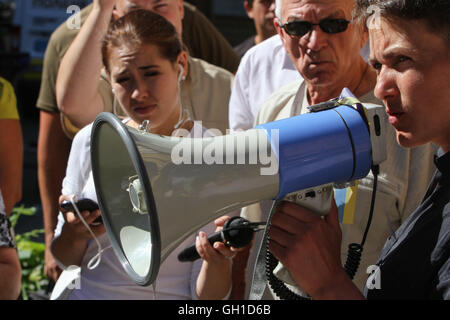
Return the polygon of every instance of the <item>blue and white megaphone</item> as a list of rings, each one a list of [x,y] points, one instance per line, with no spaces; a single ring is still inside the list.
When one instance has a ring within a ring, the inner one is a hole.
[[[109,113],[101,113],[94,122],[91,139],[91,151],[93,175],[102,216],[109,237],[115,252],[129,276],[139,285],[153,284],[162,261],[187,237],[209,222],[224,214],[263,200],[280,199],[302,190],[306,202],[311,201],[320,213],[328,212],[329,205],[322,198],[313,196],[314,187],[332,183],[343,183],[364,177],[368,174],[372,164],[381,162],[385,158],[384,143],[384,108],[376,105],[362,105],[353,98],[344,98],[311,107],[310,113],[258,126],[248,131],[216,137],[195,137],[195,128],[193,137],[165,137],[127,127],[116,117]]]

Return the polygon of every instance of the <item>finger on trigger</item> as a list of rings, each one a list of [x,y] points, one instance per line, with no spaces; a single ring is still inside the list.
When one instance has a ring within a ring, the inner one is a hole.
[[[215,242],[213,248],[214,246],[214,249],[224,256],[227,257],[233,255],[233,253],[231,249],[223,243],[221,242]]]
[[[200,236],[198,236],[200,235],[196,236],[195,246],[197,251],[201,258],[203,258],[204,254],[204,249],[203,251],[202,245],[200,240]]]

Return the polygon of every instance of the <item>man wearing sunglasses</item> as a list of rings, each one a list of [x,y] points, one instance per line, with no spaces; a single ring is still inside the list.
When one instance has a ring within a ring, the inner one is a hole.
[[[231,131],[247,130],[253,127],[254,121],[261,105],[274,91],[291,82],[301,78],[301,76],[284,48],[279,33],[249,49],[243,57],[236,75],[229,105],[229,115],[230,127]],[[342,19],[328,19],[322,23],[322,29],[331,33],[337,32],[341,29],[348,27],[348,20]],[[306,32],[310,28],[314,27],[309,21],[297,21],[293,23],[288,23],[285,27],[289,29],[291,33],[300,32]],[[360,52],[362,57],[367,61],[369,50],[368,42]],[[276,0],[272,0],[274,5]]]
[[[338,96],[344,87],[348,87],[358,97],[371,91],[374,87],[375,73],[368,69],[368,64],[360,57],[359,53],[367,40],[367,34],[350,23],[352,10],[354,1],[349,0],[331,1],[303,1],[277,0],[276,18],[275,25],[286,50],[297,69],[303,76],[307,85],[308,101],[313,104]]]
[[[376,83],[376,73],[361,57],[360,52],[369,37],[362,26],[351,23],[354,0],[276,0],[276,17],[274,23],[288,56],[303,79],[294,81],[273,93],[263,104],[256,119],[256,125],[293,116],[307,112],[307,107],[339,96],[344,87],[350,89],[360,101],[367,103],[383,104],[374,97],[373,91]],[[410,150],[401,147],[396,143],[394,130],[386,123],[387,131],[386,145],[388,160],[381,164],[378,185],[376,203],[371,226],[364,247],[361,264],[353,281],[362,289],[366,283],[368,267],[375,264],[385,241],[407,217],[414,207],[418,205],[426,189],[433,170],[432,160],[437,148],[430,144]],[[341,259],[345,262],[348,245],[352,243],[361,243],[368,219],[373,181],[373,175],[359,181],[355,204],[353,224],[341,224],[342,236]],[[244,208],[241,214],[251,220],[262,220],[268,215],[270,207],[265,204]]]

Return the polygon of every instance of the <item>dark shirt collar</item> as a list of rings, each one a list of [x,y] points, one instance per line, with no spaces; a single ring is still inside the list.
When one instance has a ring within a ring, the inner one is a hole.
[[[443,175],[448,176],[450,175],[450,152],[444,153],[444,152],[441,147],[436,154],[434,161],[437,168]]]

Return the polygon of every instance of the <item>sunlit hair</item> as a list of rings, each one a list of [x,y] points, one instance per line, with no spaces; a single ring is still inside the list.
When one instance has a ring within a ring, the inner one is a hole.
[[[167,20],[163,17],[150,11],[140,9],[129,12],[117,20],[111,23],[102,43],[102,58],[104,66],[108,72],[110,71],[109,59],[112,48],[120,48],[124,46],[133,48],[137,48],[145,44],[149,44],[156,45],[160,50],[161,55],[172,63],[176,62],[179,54],[182,50],[182,45],[178,37],[175,27]]]
[[[365,24],[370,17],[378,16],[394,23],[399,19],[408,20],[422,20],[430,29],[430,31],[442,36],[450,48],[450,0],[358,0],[353,13],[354,19],[358,20],[361,24]]]

